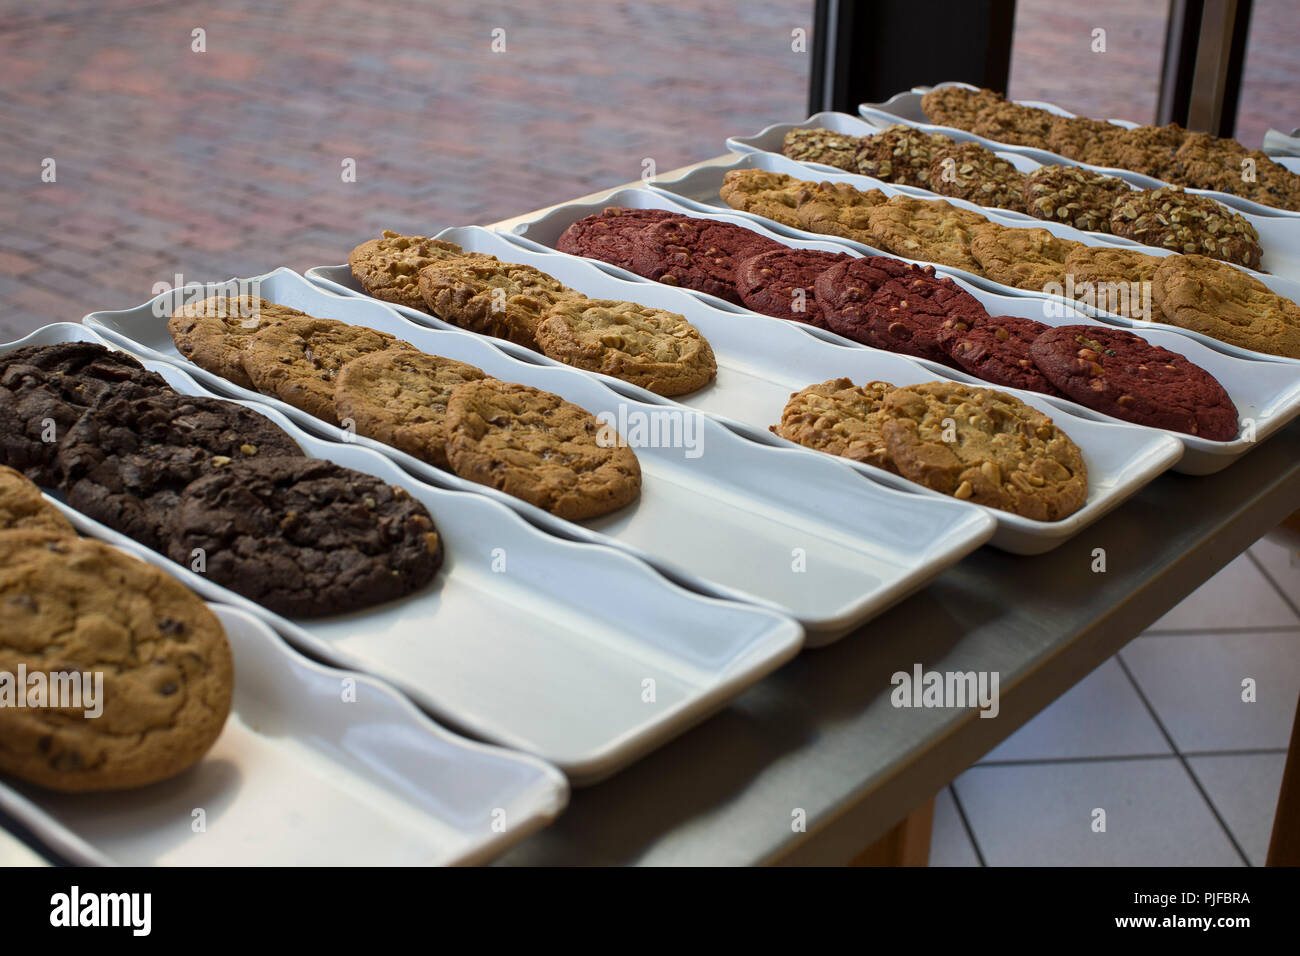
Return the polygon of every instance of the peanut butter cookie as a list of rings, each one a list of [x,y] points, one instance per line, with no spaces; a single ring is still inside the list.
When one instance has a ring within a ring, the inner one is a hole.
[[[839,378],[808,387],[791,395],[783,411],[780,423],[770,426],[770,431],[781,437],[805,446],[898,473],[887,450],[883,434],[884,417],[881,408],[884,396],[896,387],[878,380],[856,387],[849,378]]]
[[[549,275],[528,265],[504,262],[492,256],[470,254],[436,263],[420,271],[418,284],[428,311],[467,330],[504,339],[537,349],[536,330],[542,315],[562,297],[578,295]]]
[[[242,387],[252,390],[254,386],[243,365],[244,347],[254,334],[261,329],[287,319],[308,317],[304,312],[248,295],[233,296],[215,296],[185,305],[173,313],[168,322],[168,328],[178,352],[201,368]]]
[[[0,466],[0,531],[23,530],[40,530],[75,536],[75,530],[61,512],[43,496],[39,488],[19,472],[6,466]]]
[[[893,196],[885,203],[869,210],[868,225],[872,245],[899,256],[951,266],[978,274],[984,271],[970,252],[972,231],[989,223],[984,216],[940,200],[922,200],[904,196]]]
[[[418,276],[421,269],[445,259],[465,255],[464,250],[456,244],[421,236],[405,236],[385,229],[380,238],[365,242],[353,249],[349,256],[349,263],[354,276],[368,294],[384,301],[409,307],[424,312],[428,310],[418,288]]]
[[[970,248],[971,254],[980,265],[982,274],[995,281],[1018,288],[1040,291],[1050,283],[1063,284],[1065,271],[1064,262],[1070,251],[1083,243],[1060,239],[1047,230],[1039,228],[1009,228],[990,223],[972,234]]]

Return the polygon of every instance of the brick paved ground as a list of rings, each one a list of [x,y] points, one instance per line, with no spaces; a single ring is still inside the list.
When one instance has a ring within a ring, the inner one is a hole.
[[[0,100],[0,339],[11,339],[49,321],[78,319],[88,310],[134,306],[160,281],[217,279],[342,261],[351,245],[385,227],[415,231],[492,220],[637,177],[647,156],[662,170],[719,153],[724,137],[804,112],[809,56],[791,51],[791,29],[810,26],[811,0],[681,0],[500,2],[399,4],[386,0],[230,0],[219,4],[146,0],[46,0],[39,4],[0,0],[0,49],[6,94]],[[1146,119],[1152,108],[1164,3],[1160,0],[1099,0],[1083,15],[1050,0],[1021,0],[1011,93],[1053,100],[1087,113]],[[1247,85],[1274,116],[1295,106],[1296,0],[1258,0],[1256,36],[1264,49],[1248,62]],[[1107,27],[1110,51],[1101,59],[1085,51],[1093,22]],[[206,29],[207,53],[191,52],[191,30]],[[1256,143],[1264,125],[1256,112],[1242,117]],[[56,161],[57,182],[39,181],[45,157]],[[357,160],[357,182],[341,181],[343,159]],[[505,53],[491,52],[492,30],[505,29]]]

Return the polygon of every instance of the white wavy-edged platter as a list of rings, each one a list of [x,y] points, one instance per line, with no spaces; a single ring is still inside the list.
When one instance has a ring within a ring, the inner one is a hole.
[[[436,487],[421,481],[375,450],[312,436],[279,411],[260,401],[241,401],[285,429],[308,455],[327,459],[402,487],[430,510],[446,545],[445,563],[429,586],[403,599],[349,614],[309,619],[287,619],[151,551],[146,554],[208,600],[239,606],[266,620],[295,646],[335,665],[372,674],[396,686],[441,721],[495,743],[536,754],[559,766],[576,785],[606,777],[725,705],[741,691],[798,653],[804,633],[796,621],[767,608],[695,594],[668,580],[637,558],[605,545],[566,540],[546,533],[488,496]],[[59,323],[0,349],[84,339],[121,347],[86,326]],[[213,395],[177,365],[143,357],[145,364],[183,394]],[[133,545],[125,536],[77,514],[79,529],[117,544]],[[645,681],[653,681],[654,701],[645,699]]]
[[[1118,177],[1143,188],[1156,188],[1172,184],[1148,175],[1129,170],[1089,165],[1040,148],[1003,143],[962,130],[930,123],[921,107],[922,97],[932,89],[943,87],[959,87],[974,90],[979,88],[963,82],[944,82],[931,87],[919,87],[894,95],[884,102],[860,104],[859,114],[880,127],[899,123],[965,140],[973,140],[996,150],[1028,156],[1044,164],[1067,164]],[[1267,205],[1225,192],[1200,189],[1187,189],[1192,193],[1208,196],[1234,209],[1263,216],[1300,218],[1300,212]],[[1077,116],[1056,105],[1040,101],[1018,100],[1019,105],[1040,108],[1064,117]],[[1300,163],[1274,157],[1277,162],[1294,172],[1300,171]],[[1142,125],[1131,121],[1108,119],[1110,123],[1127,128]]]
[[[859,382],[881,379],[907,385],[940,377],[905,357],[873,349],[840,347],[805,335],[798,324],[750,313],[740,315],[711,309],[682,291],[659,283],[618,279],[597,269],[591,261],[556,253],[536,253],[514,247],[504,236],[479,227],[464,227],[441,232],[439,237],[475,251],[534,266],[583,293],[600,298],[623,299],[682,313],[709,339],[719,363],[719,376],[711,386],[670,401],[620,382],[624,393],[639,399],[698,410],[757,443],[782,448],[811,459],[845,465],[883,484],[937,501],[954,500],[885,471],[809,450],[771,435],[767,426],[779,421],[790,392],[844,374]],[[1184,446],[1166,434],[1147,429],[1074,416],[1047,403],[1042,395],[1018,392],[1027,401],[1051,413],[1082,447],[1093,476],[1088,504],[1076,514],[1057,522],[1043,522],[976,505],[998,524],[991,543],[1000,548],[1022,554],[1040,553],[1055,547],[1097,519],[1179,459]],[[779,472],[767,473],[764,482],[781,481]]]
[[[323,422],[272,397],[242,389],[186,361],[176,350],[164,323],[148,305],[123,313],[95,313],[86,321],[122,347],[154,359],[180,364],[197,380],[221,394],[268,405],[306,429],[340,441],[350,441],[383,454],[423,481],[487,496],[524,515],[533,524],[567,538],[611,545],[644,560],[679,582],[703,593],[760,604],[798,619],[816,644],[839,638],[916,589],[990,538],[994,523],[972,506],[949,500],[939,505],[864,484],[840,463],[808,462],[803,455],[757,447],[699,413],[665,409],[656,395],[642,391],[633,399],[568,366],[526,364],[495,348],[496,339],[417,325],[376,300],[327,290],[285,269],[259,279],[261,296],[313,314],[389,332],[427,352],[469,362],[496,377],[551,391],[615,424],[640,422],[691,433],[693,447],[635,447],[643,472],[643,492],[635,503],[610,515],[578,523],[563,520],[508,495],[465,480],[390,447]],[[805,570],[792,572],[796,548],[804,556]]]
[[[1258,233],[1263,254],[1258,271],[1300,281],[1300,217],[1292,218],[1261,214],[1233,209],[1247,220]],[[879,133],[880,129],[856,117],[836,112],[822,112],[802,122],[773,124],[753,136],[727,138],[726,144],[732,151],[741,153],[760,152],[781,156],[785,135],[795,128],[820,128],[855,136],[870,136]],[[998,156],[1012,163],[1022,172],[1028,173],[1046,164],[1026,155],[998,152]],[[894,184],[900,192],[926,199],[947,199],[951,198],[923,188]],[[1019,218],[1037,225],[1045,221],[1024,213],[995,207],[981,207],[1005,217]],[[792,160],[811,172],[825,172],[840,174],[847,171],[823,164]],[[1110,242],[1144,248],[1139,242],[1105,232],[1087,233],[1104,237]],[[962,141],[975,140],[968,133]],[[1129,184],[1134,189],[1143,188]]]
[[[809,232],[750,213],[731,209],[718,195],[726,172],[737,169],[761,169],[806,179],[807,169],[785,157],[763,152],[752,152],[727,163],[700,166],[675,179],[651,181],[650,188],[670,195],[681,205],[698,212],[715,212],[725,210],[767,227],[770,232],[794,238],[827,240],[865,255],[886,255],[906,261],[930,264],[924,260],[915,260],[884,251],[860,241]],[[1300,364],[1300,360],[1253,351],[1228,344],[1201,333],[1160,322],[1136,320],[1098,309],[1062,296],[1013,287],[950,265],[934,264],[948,275],[964,279],[972,284],[1004,295],[1023,296],[1052,301],[1078,309],[1112,324],[1133,328],[1165,328],[1197,340],[1219,351],[1263,361],[1287,362]],[[1136,244],[1101,234],[1084,232],[1062,224],[1036,220],[1032,222],[1011,218],[964,201],[945,197],[943,201],[971,210],[1000,225],[1020,229],[1043,228],[1062,239],[1097,247],[1122,247],[1158,257],[1173,255],[1170,250]],[[1300,304],[1300,282],[1280,276],[1243,269],[1273,291]],[[818,180],[844,183],[862,189],[878,188],[887,195],[899,194],[897,187],[861,175],[841,173],[836,175],[822,174]]]
[[[1300,413],[1300,363],[1285,361],[1259,362],[1255,352],[1212,349],[1186,331],[1156,323],[1130,324],[1134,331],[1155,344],[1180,353],[1216,376],[1232,398],[1242,420],[1242,435],[1233,442],[1218,442],[1166,430],[1184,445],[1184,453],[1172,470],[1187,474],[1210,474],[1225,468]],[[724,365],[729,360],[721,353],[746,355],[764,339],[763,335],[750,340],[748,330],[739,333],[734,322],[718,321],[717,312],[768,318],[707,294],[661,284],[591,258],[581,261],[612,276],[661,288],[701,301],[710,311],[689,313],[706,333]],[[1011,315],[1032,319],[1054,326],[1073,324],[1104,324],[1097,318],[1055,300],[995,293],[967,282],[944,267],[936,267],[936,274],[946,275],[977,299],[991,315]],[[502,234],[528,251],[552,254],[554,242],[569,223],[608,206],[631,206],[645,201],[646,190],[623,189],[595,202],[571,204],[548,211],[543,217],[520,225],[521,235]],[[779,237],[756,223],[740,223],[795,248],[860,254],[836,244],[831,236],[819,241]],[[833,332],[802,324],[772,320],[818,340],[844,348],[870,348]],[[756,362],[780,372],[787,350],[800,348],[796,340],[787,334],[780,344],[769,343],[770,357],[760,354],[746,360],[747,367]],[[909,360],[939,377],[988,385],[973,375],[929,360],[908,356]],[[1104,421],[1119,420],[1062,397],[1048,396],[1048,401],[1074,415]],[[687,209],[659,196],[655,207],[677,209],[685,215],[735,222],[732,216]]]
[[[554,819],[568,803],[568,785],[561,772],[538,758],[467,740],[440,728],[397,691],[375,678],[318,664],[291,649],[265,622],[245,610],[219,604],[210,606],[223,625],[233,653],[235,677],[231,715],[213,748],[196,766],[169,780],[121,792],[64,794],[10,780],[0,780],[0,806],[68,862],[83,865],[170,866],[391,866],[462,865],[486,862]],[[123,548],[143,558],[143,546]]]

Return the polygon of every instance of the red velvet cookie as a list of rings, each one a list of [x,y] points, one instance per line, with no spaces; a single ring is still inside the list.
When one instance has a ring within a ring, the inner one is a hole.
[[[736,303],[741,301],[736,288],[736,267],[740,261],[763,252],[788,248],[774,240],[737,225],[705,219],[678,217],[650,224],[637,234],[637,245],[632,255],[632,270],[641,276],[684,288],[708,293]]]
[[[737,291],[742,303],[754,311],[819,327],[826,328],[821,307],[816,298],[815,283],[819,276],[833,266],[853,260],[849,254],[802,249],[783,248],[759,254],[742,261],[737,268]]]
[[[637,244],[635,238],[640,231],[652,223],[674,218],[687,218],[667,210],[609,207],[598,214],[590,215],[574,222],[559,236],[556,245],[557,251],[598,260],[632,271],[632,257]]]
[[[943,322],[938,335],[939,345],[958,366],[992,384],[1030,390],[1050,395],[1061,395],[1030,357],[1030,345],[1051,326],[1031,319],[1009,316],[1000,316],[970,319],[964,316],[952,316]]]

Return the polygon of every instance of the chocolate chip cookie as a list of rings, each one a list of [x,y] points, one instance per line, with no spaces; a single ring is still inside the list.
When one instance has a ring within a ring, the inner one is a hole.
[[[421,270],[418,282],[428,311],[466,330],[501,338],[536,349],[537,326],[543,314],[560,299],[577,294],[550,275],[527,265],[500,261],[495,257],[477,253],[444,261]]]
[[[774,434],[798,444],[897,473],[887,450],[883,434],[884,417],[881,412],[883,397],[895,388],[888,382],[875,381],[856,387],[849,378],[839,378],[808,387],[791,395],[784,409],[779,423],[769,427]]]
[[[1179,187],[1166,187],[1158,189],[1134,191],[1115,204],[1111,219],[1111,232],[1144,244],[1183,253],[1196,253],[1250,268],[1259,267],[1262,254],[1258,233],[1248,220],[1217,202],[1204,196],[1186,193]]]
[[[851,261],[853,257],[847,254],[804,249],[785,248],[762,253],[741,262],[738,269],[737,288],[742,303],[757,312],[823,328],[827,327],[815,291],[815,283],[819,276],[833,266]]]
[[[665,396],[685,394],[701,388],[717,376],[715,355],[706,339],[682,315],[625,301],[581,298],[561,299],[546,313],[538,327],[537,338],[544,355],[575,367],[606,374]]]
[[[1025,175],[1010,162],[978,143],[966,142],[947,149],[935,149],[928,177],[929,188],[939,194],[962,199],[987,207],[1024,211],[1024,193]]]
[[[1054,521],[1067,517],[1085,504],[1088,492],[1087,471],[1080,448],[1047,416],[1008,393],[950,382],[933,382],[896,389],[886,395],[881,406],[886,419],[882,429],[888,451],[901,475],[936,491],[1040,521]]]
[[[191,481],[236,462],[260,457],[302,455],[297,443],[270,419],[242,405],[214,398],[161,392],[132,398],[109,398],[82,416],[60,445],[57,462],[71,507],[153,549],[166,552],[168,524],[182,491]]]
[[[380,238],[365,242],[353,249],[349,256],[349,265],[354,276],[368,294],[383,301],[405,306],[423,312],[428,311],[418,286],[418,276],[421,269],[445,259],[465,255],[464,250],[456,244],[423,236],[405,236],[385,229]]]
[[[1232,441],[1238,434],[1238,413],[1229,395],[1214,376],[1179,353],[1152,344],[1137,335],[1120,329],[1087,325],[1060,326],[1040,335],[1030,349],[1034,361],[1051,382],[1070,398],[1090,408],[1136,424],[1168,429],[1217,441]]]
[[[1025,210],[1038,219],[1065,223],[1082,230],[1110,233],[1110,217],[1116,203],[1134,191],[1123,179],[1067,165],[1049,165],[1033,170],[1025,177],[1023,195]]]
[[[869,242],[866,226],[868,210],[885,202],[886,197],[880,189],[858,190],[847,184],[809,181],[762,170],[747,169],[728,171],[719,195],[729,205],[795,228]]]
[[[38,487],[16,470],[0,465],[0,531],[25,530],[36,530],[71,535],[76,533],[73,527],[58,509],[45,498]]]
[[[334,320],[307,317],[287,320],[261,330],[250,339],[245,351],[244,365],[256,388],[331,424],[339,424],[333,402],[336,375],[342,366],[361,355],[393,348],[414,348],[389,334]]]
[[[211,611],[171,575],[98,541],[38,530],[0,532],[0,600],[5,622],[0,642],[0,671],[69,675],[82,675],[81,706],[0,708],[0,771],[53,790],[73,792],[112,790],[141,786],[172,777],[197,763],[219,737],[230,710],[233,682],[232,655],[222,627]],[[101,694],[93,701],[95,682],[102,679]]]
[[[169,557],[279,614],[291,617],[315,617],[353,612],[399,598],[422,588],[432,580],[442,560],[442,542],[426,507],[403,490],[374,477],[319,458],[262,457],[233,463],[191,483],[180,497],[169,530]]]
[[[0,355],[0,462],[14,468],[39,485],[52,488],[60,479],[54,464],[58,443],[86,410],[108,395],[128,396],[170,389],[163,378],[147,370],[134,358],[91,342],[70,342],[44,346],[28,346]]]
[[[487,378],[483,370],[467,363],[406,349],[394,349],[370,353],[351,360],[341,368],[336,378],[334,402],[340,421],[352,423],[357,433],[384,443],[440,468],[450,468],[445,449],[449,435],[446,423],[446,409],[451,392],[458,384]]]
[[[1070,251],[1083,244],[1070,240],[1060,239],[1047,230],[1039,228],[1010,228],[988,223],[984,228],[973,231],[970,246],[971,255],[978,262],[982,274],[995,281],[1018,288],[1040,291],[1051,284],[1063,284],[1066,258]]]
[[[603,424],[585,410],[552,394],[522,385],[489,379],[457,385],[449,399],[447,421],[451,435],[446,452],[457,475],[500,490],[569,520],[591,518],[620,509],[639,497],[642,475],[637,457],[610,425]]]
[[[252,390],[254,386],[243,365],[244,347],[252,336],[261,329],[289,318],[309,318],[306,313],[253,296],[214,296],[184,305],[173,313],[168,322],[168,329],[179,353],[200,367],[242,387]]]

